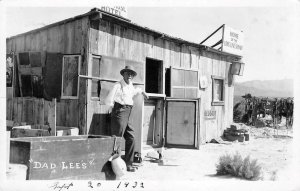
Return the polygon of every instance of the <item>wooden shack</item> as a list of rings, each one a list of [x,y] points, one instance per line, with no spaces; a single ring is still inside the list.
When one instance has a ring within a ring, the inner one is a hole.
[[[230,72],[232,63],[240,60],[242,56],[226,53],[209,47],[170,36],[133,23],[128,19],[116,16],[96,8],[85,14],[68,19],[34,30],[8,38],[6,42],[7,54],[11,54],[15,58],[14,93],[14,97],[35,97],[47,100],[57,99],[57,103],[65,103],[57,108],[56,124],[64,126],[77,126],[81,134],[109,135],[109,107],[104,104],[104,100],[114,83],[121,80],[120,70],[126,65],[133,65],[139,75],[134,80],[134,85],[143,89],[150,94],[150,99],[145,101],[141,96],[136,97],[131,122],[135,128],[137,151],[141,152],[145,145],[190,147],[196,148],[212,139],[220,137],[233,120],[233,109],[234,75]]]

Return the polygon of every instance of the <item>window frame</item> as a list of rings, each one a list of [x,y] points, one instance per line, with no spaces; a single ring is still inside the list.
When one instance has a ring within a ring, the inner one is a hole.
[[[180,67],[176,67],[170,66],[170,97],[173,98],[191,99],[195,99],[199,98],[199,70],[197,69],[190,69]],[[185,76],[186,72],[187,71],[196,72],[197,74],[197,85],[195,86],[186,86]],[[174,85],[174,82],[172,80],[174,76],[173,75],[173,70],[182,70],[184,73],[184,79],[183,83],[185,84],[178,86],[179,85]],[[186,89],[195,89],[197,90],[196,95],[197,93],[196,97],[186,97]],[[184,91],[184,97],[174,97],[174,89],[183,89]]]
[[[212,106],[224,106],[225,104],[225,78],[221,76],[217,76],[213,75],[211,76],[212,80],[212,103],[211,101]],[[222,100],[215,100],[215,87],[216,83],[215,85],[215,80],[222,80],[222,94],[221,96]]]
[[[61,84],[62,82],[61,91],[61,99],[78,99],[79,95],[79,85],[80,77],[79,79],[80,72],[81,58],[82,60],[81,55],[77,54],[74,54],[70,55],[63,55],[62,64],[62,79]],[[64,85],[63,87],[64,81],[64,71],[65,67],[64,65],[64,61],[66,57],[78,57],[78,63],[77,76],[78,80],[77,81],[77,92],[76,96],[65,96],[63,93]]]
[[[42,64],[42,57],[43,52],[41,51],[20,51],[22,52],[17,52],[18,65],[23,68],[30,68],[43,67]],[[20,54],[28,54],[28,64],[26,65],[22,64],[20,56]],[[33,60],[33,55],[35,54],[39,54],[39,58],[40,62],[38,63],[41,65],[37,65],[33,66],[32,64],[34,59]]]
[[[100,84],[98,85],[101,87],[100,70],[102,57],[101,55],[97,55],[91,54],[91,65],[90,78],[89,80],[91,85],[90,92],[90,100],[95,101],[100,101],[100,92],[98,97],[93,97],[93,90],[92,92],[93,88],[93,81],[95,81]],[[93,59],[95,58],[100,60],[99,65],[99,76],[93,76]]]
[[[100,95],[101,89],[100,91],[98,96],[96,97],[93,96],[93,90],[92,92],[93,86],[93,82],[100,83],[96,85],[98,86],[97,89],[100,85],[100,89],[101,87],[101,80],[93,78],[91,80],[91,89],[90,96],[90,100],[95,101],[100,101]],[[96,90],[98,91],[98,89]],[[98,94],[98,92],[96,93]]]
[[[146,57],[145,59],[144,76],[144,80],[145,92],[151,96],[154,97],[165,97],[165,84],[164,67],[164,61],[162,60],[150,57]],[[147,92],[147,59],[148,61],[148,65],[150,61],[154,62],[157,62],[159,66],[158,67],[158,73],[160,80],[158,80],[158,85],[157,83],[158,88],[158,92],[153,93]]]

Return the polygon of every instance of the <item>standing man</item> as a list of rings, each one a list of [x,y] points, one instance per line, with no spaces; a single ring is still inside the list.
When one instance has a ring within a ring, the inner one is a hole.
[[[109,93],[105,101],[106,104],[112,106],[111,119],[111,134],[120,137],[124,137],[125,141],[125,160],[127,167],[127,171],[134,172],[135,170],[132,165],[133,161],[134,153],[135,142],[134,135],[134,131],[132,127],[129,123],[129,119],[133,105],[133,97],[140,93],[144,96],[144,98],[148,99],[148,95],[143,91],[139,88],[135,88],[132,83],[133,78],[137,75],[132,66],[127,66],[119,72],[124,78],[120,81],[115,83],[113,87]]]

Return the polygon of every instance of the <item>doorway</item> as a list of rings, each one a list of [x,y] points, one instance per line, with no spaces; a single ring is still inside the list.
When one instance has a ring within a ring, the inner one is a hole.
[[[146,58],[146,68],[145,66],[146,71],[145,88],[145,89],[147,93],[160,94],[164,94],[163,83],[163,63],[161,60],[157,60],[148,58]]]
[[[163,117],[163,98],[165,97],[164,84],[163,62],[164,61],[150,58],[146,58],[145,69],[145,90],[150,97],[144,104],[143,128],[142,138],[142,142],[144,146],[149,145],[147,146],[159,145],[163,142],[161,141],[162,137]]]

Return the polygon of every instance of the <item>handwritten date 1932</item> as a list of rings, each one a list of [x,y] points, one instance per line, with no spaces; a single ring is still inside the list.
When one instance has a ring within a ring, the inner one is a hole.
[[[117,185],[118,190],[120,188],[144,188],[144,183],[142,182],[138,182],[134,181],[136,182],[119,182],[118,187]]]

